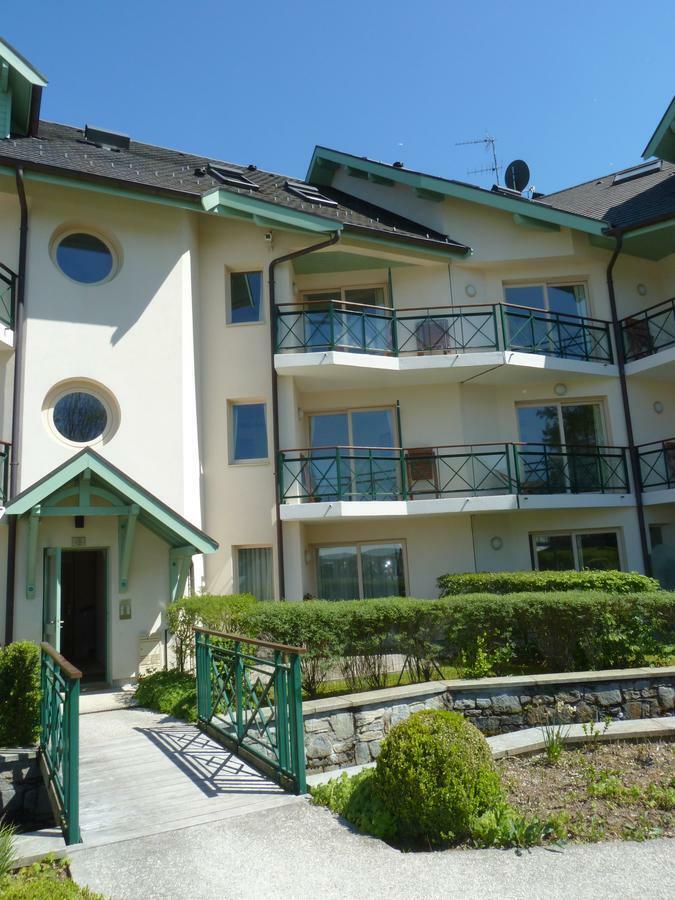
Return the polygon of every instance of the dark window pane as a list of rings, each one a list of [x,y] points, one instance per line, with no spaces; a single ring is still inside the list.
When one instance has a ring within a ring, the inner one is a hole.
[[[319,597],[326,600],[359,599],[357,560],[357,551],[354,545],[344,547],[327,547],[319,548],[317,555]]]
[[[361,547],[361,560],[364,598],[371,598],[395,596],[406,596],[403,560],[403,549],[400,544],[378,545],[365,546]]]
[[[265,417],[265,405],[261,403],[254,404],[238,404],[233,406],[234,460],[261,459],[267,458],[267,437]]]
[[[561,438],[557,405],[537,407],[518,407],[519,434],[520,440],[529,443],[545,444],[549,446],[560,446]]]
[[[579,316],[585,316],[587,312],[585,289],[583,285],[548,285],[548,301],[550,310],[557,313],[564,313]]]
[[[571,447],[578,446],[595,447],[604,443],[601,407],[597,404],[567,404],[562,406],[563,424],[566,444]]]
[[[602,570],[620,570],[617,533],[609,533],[596,533],[581,535],[577,535],[577,544],[580,568]]]
[[[54,424],[61,435],[74,442],[82,443],[96,439],[104,432],[107,424],[108,417],[104,406],[97,398],[90,394],[83,392],[73,392],[61,398],[54,406],[53,415]]]
[[[257,322],[261,320],[262,272],[249,272],[247,273],[231,273],[230,277],[231,297],[231,323],[235,324]]]
[[[572,541],[572,536],[568,535],[537,535],[532,537],[533,548],[536,562],[536,568],[540,570],[571,570],[575,569]]]
[[[356,288],[346,289],[344,295],[347,302],[377,306],[385,306],[385,293],[383,287],[371,287],[367,288]]]
[[[525,285],[523,286],[505,286],[504,293],[506,302],[510,304],[539,309],[545,309],[545,298],[543,285]]]
[[[56,259],[59,266],[66,275],[79,283],[92,284],[103,280],[110,274],[113,264],[113,255],[105,243],[95,236],[84,233],[75,233],[65,237],[59,242],[56,252]]]

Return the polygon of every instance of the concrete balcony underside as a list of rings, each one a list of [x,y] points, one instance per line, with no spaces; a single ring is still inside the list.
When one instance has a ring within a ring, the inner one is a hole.
[[[462,496],[401,501],[344,501],[305,503],[285,503],[280,506],[281,520],[289,522],[303,522],[340,519],[373,519],[504,512],[511,512],[519,510],[585,509],[592,508],[623,508],[635,506],[634,494],[602,493],[581,493],[575,494],[520,495],[513,494],[478,496]],[[673,495],[671,500],[660,500],[656,502],[675,502],[675,490],[665,492]]]
[[[626,363],[626,373],[627,377],[647,376],[651,379],[675,382],[675,346],[671,346],[643,358]]]
[[[396,357],[355,352],[333,351],[275,354],[275,367],[279,376],[292,376],[297,379],[301,388],[335,387],[380,387],[392,385],[419,385],[437,383],[458,383],[474,380],[482,384],[519,384],[550,377],[563,376],[572,381],[576,379],[618,377],[618,367],[612,363],[592,362],[508,350],[455,353],[440,353]]]
[[[650,490],[643,492],[643,504],[646,506],[651,506],[667,504],[675,504],[675,487],[668,489],[666,488],[662,489]]]

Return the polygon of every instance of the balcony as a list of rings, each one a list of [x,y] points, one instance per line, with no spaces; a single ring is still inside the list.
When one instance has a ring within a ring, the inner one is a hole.
[[[621,327],[625,358],[627,362],[644,358],[667,348],[675,346],[675,297],[664,302],[653,306],[639,313],[632,315],[621,320]]]
[[[0,263],[0,323],[13,331],[14,325],[14,320],[17,276],[14,272],[2,263]]]
[[[622,504],[630,491],[625,447],[566,447],[519,443],[495,443],[424,448],[326,447],[281,451],[278,463],[279,496],[282,507],[282,519],[324,518],[330,506],[342,503],[341,514],[369,515],[367,504],[377,503],[382,515],[420,514],[427,512],[466,512],[531,507],[616,505],[615,498],[601,503],[597,495],[620,496]],[[298,506],[317,504],[316,512],[300,512]],[[553,503],[548,499],[554,495],[560,499]],[[593,501],[582,497],[593,493]]]
[[[642,444],[637,447],[641,485],[642,491],[646,493],[645,502],[649,503],[660,502],[673,502],[673,494],[663,495],[662,492],[675,491],[675,438]]]
[[[8,497],[10,456],[11,450],[11,444],[0,441],[0,506],[5,507]]]

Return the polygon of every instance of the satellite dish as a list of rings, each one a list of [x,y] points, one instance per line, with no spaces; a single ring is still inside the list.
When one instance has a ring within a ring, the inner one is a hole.
[[[508,188],[521,192],[526,188],[530,178],[530,171],[526,162],[522,160],[518,159],[511,162],[507,167],[505,173],[505,183]]]

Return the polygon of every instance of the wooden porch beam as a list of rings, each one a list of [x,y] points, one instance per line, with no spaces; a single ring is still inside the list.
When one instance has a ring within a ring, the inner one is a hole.
[[[122,517],[118,518],[119,541],[119,588],[120,592],[127,592],[129,583],[129,572],[133,549],[133,545],[136,525],[140,509],[138,505],[132,505],[129,509],[129,513],[126,518]]]
[[[33,599],[36,595],[36,577],[37,563],[38,543],[41,508],[38,503],[30,511],[28,522],[28,531],[26,561],[26,599]]]

